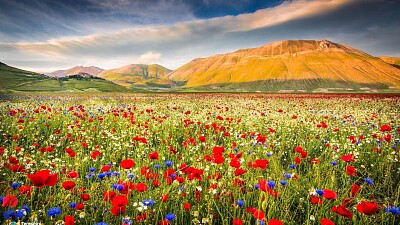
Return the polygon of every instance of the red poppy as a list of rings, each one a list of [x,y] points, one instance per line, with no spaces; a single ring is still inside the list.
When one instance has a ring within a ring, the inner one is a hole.
[[[92,159],[96,159],[101,153],[100,151],[96,150],[91,153],[91,157]]]
[[[50,174],[50,170],[41,170],[39,171],[38,171],[33,174],[28,174],[27,176],[31,181],[35,187],[39,187],[40,188],[46,186],[54,186],[57,182],[57,174]]]
[[[143,192],[147,190],[147,185],[143,183],[140,183],[136,185],[136,190],[139,192]]]
[[[115,196],[112,200],[112,205],[115,207],[123,207],[127,205],[128,204],[128,200],[126,196],[122,195],[117,195],[119,196]]]
[[[31,186],[25,185],[24,185],[20,187],[19,190],[18,194],[23,194],[29,197],[31,196]]]
[[[325,218],[322,218],[320,221],[321,225],[335,225],[334,222],[329,219]]]
[[[259,220],[264,220],[265,218],[265,213],[261,210],[256,210],[252,213],[253,215],[253,217]]]
[[[169,195],[167,194],[163,195],[161,197],[162,202],[164,202],[168,201],[169,197]]]
[[[150,159],[158,160],[159,156],[158,152],[153,152],[148,154]]]
[[[84,208],[84,204],[82,203],[80,203],[76,205],[76,209],[79,210],[83,210]]]
[[[107,165],[104,165],[103,167],[102,165],[101,172],[105,172],[110,170],[111,166]]]
[[[124,205],[123,207],[114,207],[111,209],[111,213],[115,216],[118,216],[124,213],[125,213],[126,209]]]
[[[75,182],[71,181],[66,181],[62,183],[62,187],[67,190],[69,190],[75,187]]]
[[[183,206],[184,210],[186,211],[190,211],[191,207],[191,204],[189,203],[185,203]]]
[[[241,168],[239,168],[235,170],[235,176],[239,176],[247,172],[247,171]]]
[[[334,212],[338,213],[340,215],[349,219],[351,219],[353,214],[351,214],[353,213],[344,206],[342,205],[338,205],[340,206],[335,206],[331,208],[331,211]]]
[[[352,166],[347,166],[345,170],[346,173],[350,176],[357,176],[357,174],[356,169]]]
[[[265,170],[269,162],[267,161],[269,160],[263,159],[256,159],[255,161],[256,167],[261,168],[263,170]]]
[[[231,167],[238,168],[240,167],[240,163],[239,159],[235,158],[233,158],[232,160],[231,158],[230,165]]]
[[[347,162],[354,162],[355,160],[354,159],[354,155],[352,154],[346,154],[348,155],[344,155],[340,158],[344,161]]]
[[[243,220],[239,219],[233,219],[232,221],[232,225],[243,225]]]
[[[302,147],[298,146],[297,145],[294,149],[296,153],[297,152],[300,153],[304,151]]]
[[[11,165],[13,166],[8,166],[9,169],[14,172],[25,172],[25,167],[21,165]]]
[[[320,162],[321,161],[317,158],[312,158],[314,159],[311,159],[310,163],[313,164],[319,164]]]
[[[381,132],[391,131],[392,129],[389,125],[385,124],[380,127]]]
[[[200,142],[205,142],[206,140],[207,139],[203,136],[200,136],[199,139]]]
[[[69,171],[67,177],[70,178],[78,178],[79,176],[78,172],[74,171],[70,171],[70,173]]]
[[[374,202],[370,202],[362,201],[361,203],[357,205],[357,210],[361,213],[367,215],[371,215],[375,213],[379,210],[379,206],[375,203]]]
[[[65,222],[64,225],[74,225],[74,217],[69,215],[67,215],[66,217],[65,215],[64,222]]]
[[[116,193],[112,191],[106,191],[103,193],[103,197],[104,201],[111,201],[116,195]]]
[[[131,159],[125,159],[127,160],[122,160],[120,164],[121,167],[125,169],[129,169],[135,166],[135,164],[133,160]]]
[[[267,225],[283,225],[283,222],[279,220],[273,219],[271,219],[268,223]]]
[[[3,199],[3,201],[2,206],[5,207],[9,207],[13,208],[17,205],[18,201],[17,197],[14,195],[6,195]]]
[[[85,193],[86,194],[82,194],[80,198],[84,201],[86,201],[90,199],[90,195]]]
[[[219,155],[213,155],[213,162],[217,164],[221,164],[224,163],[224,159],[225,160],[223,156]]]
[[[321,205],[322,203],[322,199],[318,198],[319,197],[312,196],[310,200],[310,201],[312,204],[316,204]]]
[[[356,184],[353,184],[351,188],[352,196],[352,197],[356,197],[355,196],[359,191],[361,188],[362,187]]]
[[[161,182],[158,180],[153,180],[152,184],[155,188],[156,187],[160,186]]]
[[[336,192],[333,191],[328,189],[324,189],[323,192],[324,192],[323,196],[325,199],[329,199],[331,200],[336,199],[337,195]]]

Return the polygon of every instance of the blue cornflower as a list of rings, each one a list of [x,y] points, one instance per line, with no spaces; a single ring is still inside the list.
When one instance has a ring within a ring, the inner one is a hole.
[[[25,210],[21,209],[23,210],[19,210],[15,212],[13,216],[17,217],[18,219],[22,219],[26,214]]]
[[[291,164],[290,167],[292,169],[296,168],[295,167],[295,164]]]
[[[20,207],[28,213],[31,212],[31,208],[27,205],[22,205],[24,206]]]
[[[265,225],[265,222],[261,220],[257,220],[257,223],[255,224],[261,225]]]
[[[157,164],[154,165],[155,169],[160,169],[161,167],[161,165]]]
[[[70,203],[69,204],[70,209],[71,208],[75,208],[77,204],[76,202],[72,202]]]
[[[166,215],[165,218],[167,221],[171,221],[175,219],[175,214],[171,213],[170,213]]]
[[[364,178],[364,181],[368,184],[373,185],[374,184],[372,180],[373,179],[368,178]]]
[[[169,177],[174,180],[175,179],[177,175],[173,173],[174,174],[170,174]]]
[[[124,189],[124,185],[120,184],[121,185],[117,185],[117,190],[122,191]]]
[[[93,173],[89,173],[85,176],[88,180],[89,179],[95,176],[95,174]]]
[[[104,174],[108,177],[110,177],[113,173],[109,171],[108,171]]]
[[[62,213],[61,209],[60,209],[57,207],[52,207],[54,208],[50,208],[47,213],[47,216],[51,217],[57,215],[61,214]]]
[[[105,222],[99,222],[94,225],[109,225]]]
[[[128,178],[132,180],[135,178],[135,175],[131,173],[129,175],[128,173]]]
[[[168,160],[164,162],[164,165],[168,167],[171,167],[173,164],[173,162],[169,160]]]
[[[4,199],[4,196],[0,196],[0,202],[2,203]]]
[[[395,206],[388,206],[385,210],[385,212],[390,213],[397,215],[400,215],[400,208]]]
[[[238,206],[240,207],[244,206],[244,201],[242,200],[238,200],[237,203]]]
[[[332,161],[329,163],[333,166],[336,166],[338,163],[336,161]]]
[[[255,184],[254,187],[255,189],[259,189],[260,187],[260,185],[259,184]]]
[[[97,177],[100,179],[103,179],[106,175],[103,173],[99,173]]]
[[[145,199],[142,201],[143,205],[147,206],[151,206],[155,204],[154,200],[152,199]]]
[[[9,218],[10,220],[13,215],[14,211],[13,209],[10,209],[8,210],[4,212],[3,211],[3,215],[2,213],[4,219],[8,220]]]
[[[267,182],[267,184],[271,189],[275,187],[276,185],[276,183],[274,181],[270,180]]]
[[[284,173],[284,177],[287,179],[288,179],[292,178],[292,174],[290,174]]]
[[[118,171],[114,171],[113,173],[112,171],[112,175],[116,177],[120,177],[120,173]]]
[[[89,168],[90,173],[91,172],[93,172],[97,169],[93,167]]]
[[[117,189],[118,185],[119,184],[112,184],[111,187],[113,189]]]
[[[268,152],[267,154],[266,152],[267,157],[270,157],[272,154]]]
[[[320,195],[323,195],[324,193],[324,191],[322,190],[316,190],[316,193]]]
[[[281,185],[285,186],[287,183],[287,181],[285,180],[281,180],[280,183]]]
[[[18,182],[13,182],[11,185],[11,186],[14,190],[18,188],[20,185]]]

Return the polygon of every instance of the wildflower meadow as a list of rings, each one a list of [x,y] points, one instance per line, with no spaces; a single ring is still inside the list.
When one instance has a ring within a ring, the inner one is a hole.
[[[400,224],[400,165],[399,161],[400,121],[400,95],[365,95],[330,94],[307,95],[275,94],[192,94],[41,94],[23,94],[2,97],[0,104],[0,214],[1,224],[89,224],[93,225],[160,224],[164,225],[205,224],[239,225],[246,224],[272,225],[287,224],[327,225],[338,224]]]

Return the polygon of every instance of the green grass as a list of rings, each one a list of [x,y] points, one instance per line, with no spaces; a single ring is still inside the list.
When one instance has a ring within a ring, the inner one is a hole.
[[[64,78],[59,80],[52,78],[39,74],[32,72],[22,70],[2,64],[0,64],[0,90],[10,92],[82,92],[86,91],[93,92],[124,92],[128,90],[126,88],[106,80],[100,79],[83,78],[81,79],[72,78],[66,79]]]

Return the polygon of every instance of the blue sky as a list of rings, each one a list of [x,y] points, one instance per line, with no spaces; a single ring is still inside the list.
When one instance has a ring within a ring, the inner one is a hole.
[[[78,65],[88,66],[92,65],[107,69],[120,67],[132,63],[157,63],[174,69],[198,57],[206,57],[214,54],[230,52],[242,48],[257,47],[273,41],[292,39],[326,39],[355,47],[373,55],[390,55],[400,57],[400,1],[376,0],[267,0],[262,1],[248,0],[197,0],[193,1],[177,0],[39,0],[0,0],[0,61],[13,66],[40,72],[48,72],[59,69],[64,69]]]

